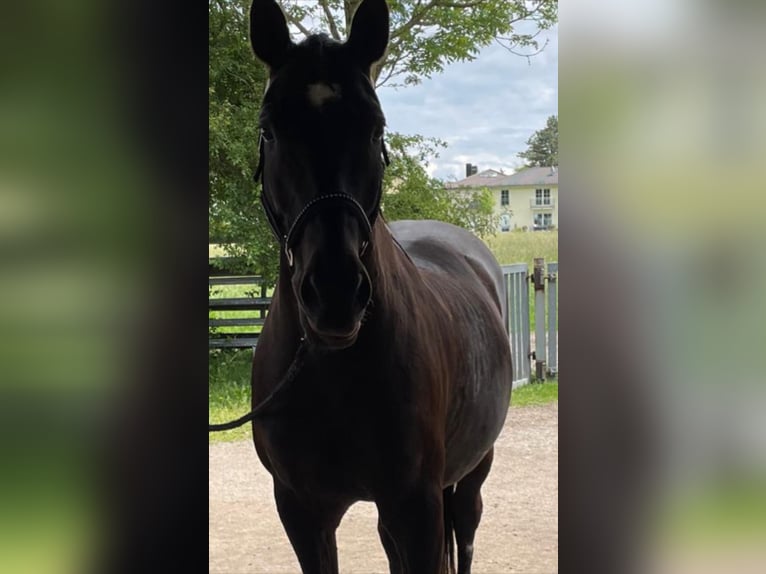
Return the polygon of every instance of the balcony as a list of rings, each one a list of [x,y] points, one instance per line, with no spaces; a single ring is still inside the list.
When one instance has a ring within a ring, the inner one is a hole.
[[[552,209],[555,207],[555,198],[544,199],[530,198],[530,205],[531,209],[535,210],[539,210]]]

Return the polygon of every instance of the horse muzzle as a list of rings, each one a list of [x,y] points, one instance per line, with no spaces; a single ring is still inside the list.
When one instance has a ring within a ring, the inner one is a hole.
[[[314,344],[328,349],[337,350],[349,347],[355,343],[372,296],[371,280],[364,267],[360,265],[357,272],[343,281],[337,276],[332,280],[313,273],[303,277],[297,292],[301,317],[301,322],[307,337]]]

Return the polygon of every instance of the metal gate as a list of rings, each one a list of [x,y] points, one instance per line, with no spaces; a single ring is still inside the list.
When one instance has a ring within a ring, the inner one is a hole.
[[[513,364],[513,389],[526,384],[530,381],[531,366],[530,359],[530,328],[529,305],[529,284],[528,267],[526,263],[516,263],[518,264],[502,265],[505,287],[505,292],[508,312],[506,326],[510,342]]]
[[[501,266],[503,272],[508,313],[506,325],[513,359],[513,389],[526,384],[533,379],[543,380],[548,376],[556,376],[558,372],[558,347],[557,296],[558,262],[547,263],[547,273],[544,272],[545,264],[542,259],[536,259],[535,264],[539,267],[536,281],[532,281],[527,263],[519,263]],[[535,285],[535,349],[531,353],[530,296],[530,282]],[[535,359],[535,373],[532,369],[532,359]],[[547,306],[545,294],[547,285]]]

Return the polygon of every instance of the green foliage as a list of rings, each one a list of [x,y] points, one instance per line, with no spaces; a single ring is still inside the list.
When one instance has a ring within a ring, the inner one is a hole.
[[[527,165],[540,167],[553,166],[558,166],[558,123],[557,116],[553,115],[548,118],[544,128],[534,133],[527,141],[528,149],[516,155],[527,161]]]
[[[258,139],[257,120],[266,79],[265,69],[255,60],[249,44],[247,14],[250,0],[211,1],[209,6],[209,241],[223,244],[227,255],[237,257],[242,271],[247,269],[256,271],[271,281],[276,277],[278,261],[278,246],[272,237],[258,194],[258,187],[253,180],[258,154]]]
[[[482,189],[459,192],[446,189],[443,182],[429,176],[425,168],[429,158],[438,157],[438,149],[445,147],[444,143],[436,139],[392,133],[386,136],[391,164],[387,170],[384,181],[384,194],[382,204],[382,210],[387,220],[392,221],[403,219],[433,219],[448,222],[468,229],[481,236],[487,236],[495,232],[496,222],[493,213],[493,198],[490,190]]]
[[[496,233],[498,225],[498,218],[494,213],[494,193],[488,188],[480,188],[463,191],[453,195],[452,222],[471,231],[482,238],[487,239]]]

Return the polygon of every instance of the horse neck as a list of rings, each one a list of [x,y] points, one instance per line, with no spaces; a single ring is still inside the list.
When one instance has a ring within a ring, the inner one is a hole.
[[[417,269],[409,257],[396,242],[391,232],[382,220],[378,218],[373,229],[373,235],[371,243],[373,251],[368,268],[372,281],[374,301],[376,305],[387,307],[393,305],[395,301],[400,301],[410,295],[413,274],[418,273]]]

